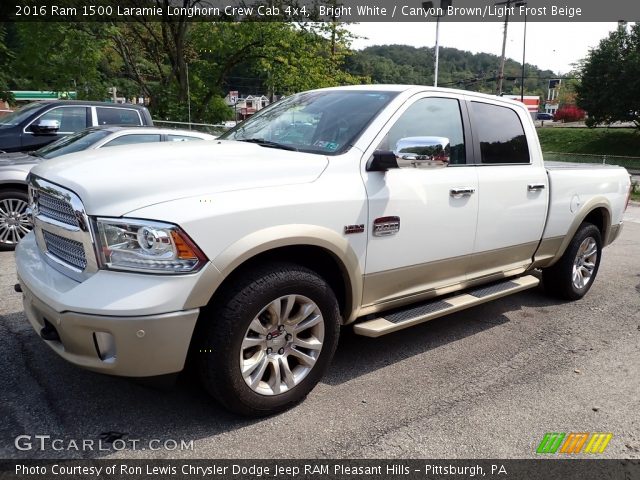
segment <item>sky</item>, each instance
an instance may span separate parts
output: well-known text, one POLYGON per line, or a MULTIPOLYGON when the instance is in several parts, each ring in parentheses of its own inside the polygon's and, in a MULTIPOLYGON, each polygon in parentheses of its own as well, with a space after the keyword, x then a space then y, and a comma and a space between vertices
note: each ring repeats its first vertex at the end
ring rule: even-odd
MULTIPOLYGON (((579 22, 563 23, 527 22, 526 63, 535 65, 542 69, 549 69, 558 74, 565 74, 572 69, 571 65, 586 57, 590 48, 596 47, 601 39, 617 28, 617 22, 603 22, 595 23, 579 22)), ((434 22, 422 23, 418 22, 370 23, 349 24, 349 29, 355 34, 366 38, 356 39, 353 43, 353 48, 360 49, 373 45, 402 44, 418 47, 434 47, 436 26, 434 22)), ((476 53, 483 52, 501 56, 504 22, 441 22, 440 27, 440 46, 451 47, 476 53)), ((508 29, 506 56, 522 63, 524 22, 509 22, 508 29)))

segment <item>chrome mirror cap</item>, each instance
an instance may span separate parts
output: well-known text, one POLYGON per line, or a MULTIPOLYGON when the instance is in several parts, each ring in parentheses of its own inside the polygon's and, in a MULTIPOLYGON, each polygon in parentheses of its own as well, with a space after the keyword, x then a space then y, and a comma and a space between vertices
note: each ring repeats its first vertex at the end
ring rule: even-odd
POLYGON ((40 120, 39 122, 31 126, 31 130, 34 132, 43 134, 50 133, 56 133, 60 128, 60 122, 57 120, 40 120))
POLYGON ((394 151, 399 169, 400 168, 446 167, 450 161, 450 142, 448 138, 444 137, 434 137, 426 136, 424 137, 408 137, 400 139, 397 143, 394 151))

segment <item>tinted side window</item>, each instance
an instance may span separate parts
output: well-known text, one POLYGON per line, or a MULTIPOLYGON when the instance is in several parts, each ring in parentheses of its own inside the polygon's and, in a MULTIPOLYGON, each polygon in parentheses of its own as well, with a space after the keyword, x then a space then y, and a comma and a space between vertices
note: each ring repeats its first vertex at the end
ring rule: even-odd
POLYGON ((169 142, 174 142, 191 141, 202 140, 204 139, 198 137, 185 135, 178 135, 168 134, 167 137, 169 142))
POLYGON ((466 164, 466 157, 463 126, 459 102, 455 99, 445 98, 425 98, 418 100, 407 109, 395 123, 378 147, 379 150, 394 150, 397 143, 401 138, 431 136, 448 138, 450 142, 450 164, 466 164))
POLYGON ((106 143, 103 147, 110 147, 114 146, 134 144, 145 143, 151 143, 160 142, 160 134, 133 134, 131 135, 124 135, 117 138, 111 141, 106 143))
POLYGON ((59 133, 70 133, 79 131, 85 129, 87 126, 87 111, 86 107, 80 106, 70 106, 68 107, 60 107, 52 109, 40 117, 40 120, 56 120, 60 123, 59 133))
POLYGON ((101 125, 141 125, 142 123, 139 115, 136 110, 120 108, 109 108, 97 107, 96 109, 98 124, 101 125))
POLYGON ((477 102, 471 102, 474 121, 474 133, 479 137, 481 153, 481 162, 487 164, 499 164, 530 163, 528 144, 522 124, 518 115, 512 108, 477 102))

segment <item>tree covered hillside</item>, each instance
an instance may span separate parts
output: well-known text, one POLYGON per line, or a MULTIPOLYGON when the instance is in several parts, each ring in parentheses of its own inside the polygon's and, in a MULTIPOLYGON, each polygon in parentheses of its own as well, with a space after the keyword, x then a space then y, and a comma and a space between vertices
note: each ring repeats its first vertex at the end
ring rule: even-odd
MULTIPOLYGON (((385 45, 383 46, 373 46, 353 53, 348 59, 346 67, 351 74, 369 76, 373 83, 391 83, 433 85, 435 55, 434 49, 425 47, 419 48, 403 45, 385 45)), ((465 89, 489 93, 495 93, 500 57, 496 55, 481 53, 475 54, 453 48, 441 48, 439 63, 439 86, 465 89)), ((551 70, 541 70, 531 64, 526 65, 525 95, 545 95, 548 79, 556 77, 551 70)), ((520 94, 521 63, 507 59, 505 66, 505 79, 503 88, 504 94, 520 94)))

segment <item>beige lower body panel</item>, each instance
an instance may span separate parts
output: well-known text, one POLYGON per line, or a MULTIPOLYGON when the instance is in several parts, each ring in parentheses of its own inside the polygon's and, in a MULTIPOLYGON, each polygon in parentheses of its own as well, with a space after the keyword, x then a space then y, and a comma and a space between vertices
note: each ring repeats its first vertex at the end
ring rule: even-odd
POLYGON ((477 254, 461 256, 419 265, 415 265, 366 275, 364 280, 363 305, 358 316, 363 316, 451 293, 477 285, 519 275, 525 272, 531 266, 531 259, 538 245, 538 241, 489 251, 477 254))

